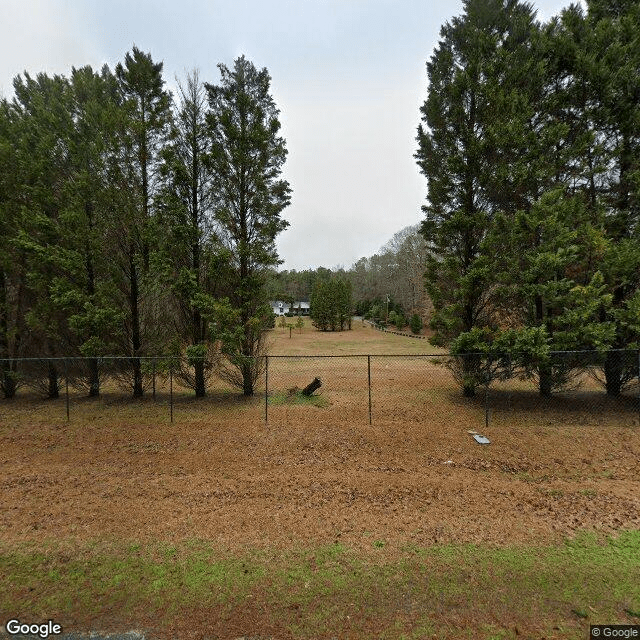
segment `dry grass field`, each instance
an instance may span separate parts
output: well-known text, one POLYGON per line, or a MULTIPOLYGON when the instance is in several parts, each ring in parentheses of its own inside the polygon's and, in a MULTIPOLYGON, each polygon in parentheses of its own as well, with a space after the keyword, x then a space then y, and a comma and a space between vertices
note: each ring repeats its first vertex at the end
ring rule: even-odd
POLYGON ((637 623, 640 619, 640 432, 637 400, 632 393, 615 402, 589 388, 542 404, 531 387, 492 390, 490 424, 486 428, 483 398, 463 399, 447 370, 420 354, 437 352, 425 341, 384 334, 357 323, 353 331, 336 334, 278 329, 271 332, 271 355, 361 355, 357 358, 270 358, 268 423, 265 419, 264 381, 253 399, 244 399, 216 382, 207 398, 196 400, 188 390, 176 387, 173 424, 169 419, 167 386, 159 383, 157 397, 133 401, 111 386, 96 400, 72 393, 68 423, 63 400, 44 401, 23 390, 13 401, 0 401, 0 582, 0 619, 57 620, 69 631, 143 629, 147 638, 480 638, 585 638, 590 623, 637 623), (305 386, 316 375, 324 381, 319 397, 304 405, 291 400, 288 389, 305 386), (367 357, 371 353, 372 421, 369 425, 367 357), (492 444, 483 446, 472 440, 472 429, 488 436, 492 444))

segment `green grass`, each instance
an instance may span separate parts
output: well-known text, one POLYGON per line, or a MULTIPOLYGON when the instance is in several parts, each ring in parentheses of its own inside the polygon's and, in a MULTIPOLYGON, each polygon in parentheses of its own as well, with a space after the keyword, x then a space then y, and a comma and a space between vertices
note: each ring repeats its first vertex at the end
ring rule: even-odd
POLYGON ((563 630, 562 638, 581 638, 589 623, 636 623, 640 604, 640 531, 621 533, 617 539, 602 539, 586 534, 558 546, 492 548, 480 545, 437 545, 429 548, 413 547, 394 552, 374 542, 371 554, 358 553, 340 544, 277 552, 256 551, 230 555, 198 541, 175 544, 99 544, 82 546, 72 551, 56 542, 37 549, 29 545, 2 548, 0 555, 0 578, 5 588, 0 596, 0 612, 81 620, 104 616, 115 610, 131 624, 136 624, 142 611, 157 619, 156 626, 180 624, 180 616, 192 610, 224 611, 228 619, 233 619, 234 611, 240 616, 249 601, 259 614, 258 624, 290 633, 297 638, 319 638, 337 636, 409 639, 435 636, 445 638, 513 638, 516 627, 540 634, 554 628, 563 630))
POLYGON ((309 396, 304 395, 301 391, 297 391, 294 393, 285 392, 274 392, 269 394, 268 403, 273 406, 290 405, 300 405, 321 407, 325 407, 329 405, 329 402, 325 396, 313 394, 309 396))

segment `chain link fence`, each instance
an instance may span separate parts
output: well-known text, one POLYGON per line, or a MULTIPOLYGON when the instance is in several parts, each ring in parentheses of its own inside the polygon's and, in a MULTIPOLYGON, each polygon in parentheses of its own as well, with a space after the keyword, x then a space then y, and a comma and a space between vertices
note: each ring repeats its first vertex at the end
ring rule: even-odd
POLYGON ((166 420, 191 419, 234 419, 262 420, 270 425, 311 425, 330 421, 362 424, 409 422, 427 424, 456 422, 478 428, 508 424, 640 424, 640 351, 620 350, 603 354, 592 352, 552 352, 545 361, 535 362, 511 355, 489 358, 482 354, 366 355, 270 355, 248 364, 253 377, 250 397, 220 374, 220 362, 166 357, 32 358, 0 360, 0 389, 6 403, 14 401, 28 410, 58 411, 71 421, 75 408, 87 412, 111 408, 133 411, 143 406, 148 419, 166 420), (195 373, 201 367, 206 397, 195 398, 195 373))

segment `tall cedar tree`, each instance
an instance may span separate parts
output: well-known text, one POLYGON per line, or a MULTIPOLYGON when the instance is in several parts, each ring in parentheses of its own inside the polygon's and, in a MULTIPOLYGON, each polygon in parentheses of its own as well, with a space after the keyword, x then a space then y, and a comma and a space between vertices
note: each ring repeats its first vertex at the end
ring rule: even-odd
MULTIPOLYGON (((611 324, 598 322, 599 310, 606 309, 609 299, 597 266, 605 251, 606 243, 601 227, 601 212, 590 191, 600 168, 602 154, 593 131, 577 54, 578 44, 584 35, 575 19, 575 8, 548 24, 543 32, 536 30, 521 64, 507 64, 513 52, 504 49, 489 70, 489 77, 501 99, 495 104, 502 115, 489 129, 497 153, 487 166, 498 179, 489 180, 488 200, 493 204, 493 215, 484 240, 481 244, 479 261, 489 266, 493 276, 491 309, 495 312, 485 323, 492 331, 465 331, 453 342, 452 349, 459 354, 462 346, 471 351, 486 353, 489 348, 484 341, 520 349, 531 337, 536 344, 525 350, 532 353, 542 335, 546 350, 604 349, 610 337, 611 324), (511 176, 517 179, 500 180, 500 176, 511 176), (505 340, 499 334, 506 329, 505 340)), ((527 367, 527 372, 539 378, 540 394, 547 395, 566 384, 581 363, 566 357, 553 363, 547 356, 538 358, 538 367, 527 367)), ((460 376, 468 390, 479 380, 472 370, 460 376)), ((510 353, 511 362, 516 362, 521 354, 510 353)))
POLYGON ((110 149, 114 142, 114 114, 118 107, 117 82, 106 66, 98 74, 89 67, 73 69, 70 80, 72 127, 69 143, 69 157, 71 164, 71 174, 66 195, 67 207, 59 219, 60 246, 67 248, 63 255, 55 256, 60 275, 51 291, 51 299, 64 310, 69 331, 81 356, 88 357, 85 375, 88 381, 89 395, 98 395, 100 388, 99 366, 97 357, 112 353, 117 347, 123 323, 123 315, 118 306, 115 279, 107 239, 110 209, 114 205, 109 196, 108 168, 110 149))
MULTIPOLYGON (((7 211, 19 225, 13 231, 9 255, 14 264, 10 271, 9 306, 6 318, 10 329, 7 345, 10 355, 30 355, 34 352, 55 356, 69 344, 61 329, 64 319, 49 298, 49 289, 56 275, 48 261, 63 252, 58 246, 60 238, 57 228, 68 201, 66 193, 70 174, 69 139, 72 126, 69 83, 64 77, 39 74, 35 78, 25 74, 14 79, 15 96, 9 108, 14 135, 11 144, 15 164, 7 170, 13 181, 13 191, 8 194, 7 211)), ((51 362, 48 377, 50 382, 48 395, 55 397, 58 392, 56 367, 51 362)), ((17 367, 13 366, 12 376, 16 375, 17 367)))
POLYGON ((236 59, 232 70, 220 63, 221 81, 219 85, 206 84, 210 108, 207 120, 211 144, 210 163, 214 190, 217 198, 214 208, 214 217, 218 225, 218 238, 229 251, 232 274, 229 284, 229 302, 237 314, 238 332, 233 340, 228 340, 225 349, 231 365, 240 375, 239 379, 244 395, 252 395, 260 371, 258 358, 263 347, 265 326, 269 323, 271 311, 266 302, 264 287, 268 268, 279 264, 274 242, 276 236, 289 225, 279 215, 290 202, 290 188, 288 182, 279 178, 287 154, 284 139, 277 134, 280 128, 279 113, 269 92, 270 77, 266 68, 259 71, 243 56, 236 59))
POLYGON ((153 62, 150 54, 145 54, 135 47, 126 55, 124 64, 118 63, 115 71, 122 94, 129 106, 128 130, 133 142, 136 183, 136 211, 129 230, 128 246, 126 250, 128 289, 128 301, 130 320, 130 353, 133 357, 133 395, 137 397, 143 395, 142 371, 139 357, 144 351, 143 339, 146 327, 143 327, 142 290, 144 285, 143 276, 148 275, 150 254, 149 237, 153 198, 156 192, 160 148, 167 137, 171 118, 169 93, 165 90, 162 75, 163 64, 153 62))
POLYGON ((315 285, 310 300, 312 324, 319 330, 324 331, 341 331, 346 328, 351 329, 351 316, 352 308, 351 283, 343 277, 336 277, 326 280, 318 280, 315 285))
POLYGON ((26 267, 23 254, 16 246, 15 240, 23 226, 24 220, 27 216, 20 168, 27 167, 26 156, 21 153, 20 143, 24 135, 21 119, 14 106, 3 98, 0 102, 0 390, 5 398, 11 398, 16 394, 18 357, 24 355, 22 340, 24 336, 24 292, 26 284, 26 267))
MULTIPOLYGON (((602 229, 602 215, 593 188, 602 170, 602 150, 594 130, 590 104, 585 95, 585 80, 579 51, 586 36, 575 7, 546 25, 535 50, 544 70, 540 91, 529 94, 530 119, 535 138, 530 138, 520 159, 515 159, 513 165, 522 175, 531 174, 528 201, 520 204, 515 213, 505 206, 496 216, 484 249, 496 278, 494 290, 499 301, 497 320, 502 329, 509 327, 525 336, 543 335, 547 350, 570 351, 585 349, 604 350, 611 336, 611 324, 600 322, 600 315, 610 302, 599 267, 608 245, 602 229), (531 329, 539 329, 542 333, 531 333, 531 329)), ((569 383, 574 373, 586 363, 564 354, 555 358, 539 357, 537 367, 527 367, 528 373, 538 378, 540 394, 545 396, 569 383)), ((511 360, 516 363, 520 354, 510 353, 511 360)), ((512 343, 522 348, 522 339, 512 343)), ((478 351, 484 351, 484 345, 478 344, 478 351)))
POLYGON ((187 78, 185 84, 178 83, 178 103, 175 110, 175 121, 170 143, 164 149, 162 166, 163 188, 160 195, 157 222, 157 236, 164 281, 168 283, 177 302, 174 338, 177 352, 181 354, 184 343, 193 366, 193 373, 181 369, 180 374, 187 384, 191 385, 198 397, 205 396, 206 345, 209 337, 207 310, 218 290, 219 279, 225 275, 223 265, 218 263, 212 250, 215 245, 212 212, 214 201, 208 158, 211 143, 206 127, 207 95, 195 69, 187 78))
MULTIPOLYGON (((421 110, 423 123, 418 128, 418 150, 415 156, 421 171, 428 179, 428 204, 422 207, 425 217, 421 229, 428 246, 426 285, 434 305, 434 312, 431 325, 435 332, 431 342, 445 345, 460 334, 489 323, 492 319, 491 296, 491 267, 483 255, 482 246, 497 208, 504 208, 503 189, 511 176, 500 173, 502 185, 496 185, 496 169, 500 167, 500 158, 517 155, 525 140, 515 142, 495 133, 500 130, 501 108, 509 97, 507 114, 513 114, 523 106, 517 104, 520 79, 506 76, 503 83, 495 83, 495 69, 500 63, 505 70, 523 60, 537 29, 531 6, 514 0, 465 0, 463 15, 444 25, 441 31, 441 41, 427 65, 429 80, 428 98, 421 110)), ((464 386, 465 395, 474 395, 474 386, 464 386)), ((512 135, 521 134, 522 124, 517 122, 512 135)))
POLYGON ((615 336, 605 362, 604 370, 607 394, 617 396, 637 374, 637 359, 631 354, 624 354, 616 350, 640 347, 640 73, 640 4, 634 0, 587 0, 587 16, 583 19, 589 38, 585 41, 582 52, 591 101, 594 105, 595 121, 605 148, 607 162, 602 181, 596 187, 605 210, 605 226, 610 243, 603 267, 607 284, 612 295, 612 305, 607 312, 603 311, 601 319, 612 321, 615 326, 615 336))

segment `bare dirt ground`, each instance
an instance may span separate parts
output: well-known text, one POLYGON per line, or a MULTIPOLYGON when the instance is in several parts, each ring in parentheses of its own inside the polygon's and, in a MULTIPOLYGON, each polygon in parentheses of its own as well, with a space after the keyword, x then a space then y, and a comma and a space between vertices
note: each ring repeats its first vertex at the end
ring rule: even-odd
MULTIPOLYGON (((423 358, 409 361, 376 357, 373 364, 373 425, 368 423, 367 360, 306 361, 274 359, 270 389, 285 389, 322 373, 325 407, 287 405, 269 408, 269 423, 264 423, 264 396, 243 401, 219 389, 198 402, 184 389, 177 393, 174 424, 169 423, 166 388, 161 389, 156 400, 132 401, 112 389, 96 400, 72 396, 71 422, 64 420, 64 400, 42 401, 26 393, 0 404, 0 542, 5 545, 52 540, 85 541, 104 539, 174 542, 198 538, 230 551, 285 549, 338 542, 367 554, 375 541, 384 541, 386 554, 392 555, 409 545, 427 546, 434 543, 539 544, 555 542, 585 530, 611 534, 640 527, 640 427, 635 397, 610 402, 603 394, 575 395, 540 404, 533 390, 493 393, 491 423, 486 429, 483 399, 464 400, 445 370, 423 358), (491 445, 478 445, 467 431, 476 430, 491 438, 491 445)), ((334 336, 333 349, 363 353, 389 349, 377 333, 358 343, 356 334, 334 336)), ((427 343, 386 335, 400 351, 430 350, 427 343)), ((276 346, 296 341, 282 332, 276 346)), ((310 332, 308 344, 325 338, 310 332)), ((298 342, 301 354, 310 348, 298 342)))
POLYGON ((391 422, 372 427, 341 422, 266 427, 259 420, 238 418, 150 425, 143 422, 110 420, 56 425, 3 424, 0 444, 2 469, 0 529, 2 541, 42 540, 53 537, 91 538, 102 537, 179 540, 193 537, 211 540, 227 548, 289 546, 298 542, 331 542, 337 540, 354 547, 370 547, 372 539, 382 539, 395 548, 409 542, 425 546, 434 542, 488 542, 497 544, 549 541, 585 528, 607 533, 640 526, 639 439, 637 429, 622 427, 548 426, 489 429, 490 446, 476 445, 461 422, 443 418, 439 424, 391 422))

